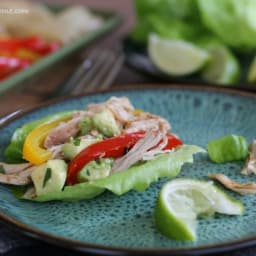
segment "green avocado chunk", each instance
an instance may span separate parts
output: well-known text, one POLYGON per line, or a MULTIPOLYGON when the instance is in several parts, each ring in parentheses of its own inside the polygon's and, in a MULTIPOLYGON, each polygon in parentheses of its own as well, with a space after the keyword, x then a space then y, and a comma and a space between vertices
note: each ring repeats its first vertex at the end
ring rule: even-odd
POLYGON ((80 121, 79 126, 81 135, 85 135, 89 133, 93 128, 93 121, 91 117, 85 117, 80 121))
POLYGON ((79 153, 84 149, 90 145, 95 143, 101 140, 101 138, 99 137, 97 138, 91 138, 81 139, 79 138, 73 139, 69 142, 63 144, 61 148, 62 151, 64 155, 64 158, 70 160, 72 159, 79 153))
POLYGON ((94 127, 104 135, 108 137, 116 136, 120 134, 120 128, 111 111, 107 109, 95 114, 92 118, 93 123, 94 127))
POLYGON ((111 158, 102 158, 102 159, 91 161, 83 167, 83 169, 79 172, 78 177, 78 181, 81 182, 85 182, 99 179, 104 178, 110 175, 110 173, 113 163, 113 159, 111 158))
POLYGON ((64 160, 57 159, 53 159, 46 162, 46 163, 39 166, 32 172, 31 177, 35 187, 37 197, 38 196, 44 195, 50 192, 56 192, 61 191, 65 183, 67 174, 67 165, 64 160))

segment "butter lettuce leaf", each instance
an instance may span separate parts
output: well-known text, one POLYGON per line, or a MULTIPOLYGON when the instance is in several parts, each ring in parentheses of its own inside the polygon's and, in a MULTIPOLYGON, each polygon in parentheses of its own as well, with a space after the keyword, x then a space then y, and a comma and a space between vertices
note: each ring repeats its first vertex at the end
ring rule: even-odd
POLYGON ((142 164, 130 168, 124 171, 115 173, 105 178, 89 182, 82 183, 72 186, 66 186, 63 191, 57 192, 52 192, 35 198, 34 200, 42 202, 44 201, 59 200, 73 200, 90 199, 95 197, 107 190, 108 190, 119 196, 131 190, 135 190, 141 192, 148 188, 152 182, 156 182, 160 178, 166 177, 173 178, 178 175, 184 163, 193 163, 193 154, 200 152, 205 152, 205 150, 195 145, 182 145, 172 152, 160 155, 153 159, 142 164))
POLYGON ((197 0, 200 13, 202 20, 206 27, 212 31, 219 39, 229 46, 241 49, 247 48, 248 49, 256 48, 255 46, 256 36, 256 15, 255 17, 256 1, 254 0, 242 0, 244 1, 236 0, 197 0))
POLYGON ((135 26, 130 35, 130 38, 135 42, 139 44, 146 45, 150 33, 155 33, 162 37, 170 39, 175 39, 192 41, 206 33, 206 29, 200 20, 200 14, 196 0, 135 0, 134 3, 136 12, 137 20, 136 26, 135 26))
POLYGON ((212 36, 228 46, 240 50, 252 50, 256 48, 255 42, 256 40, 256 18, 255 14, 256 4, 256 0, 169 0, 134 0, 134 5, 137 19, 136 24, 130 35, 131 40, 138 44, 146 46, 149 33, 155 33, 162 37, 170 39, 176 39, 188 41, 196 43, 202 37, 207 34, 212 36))

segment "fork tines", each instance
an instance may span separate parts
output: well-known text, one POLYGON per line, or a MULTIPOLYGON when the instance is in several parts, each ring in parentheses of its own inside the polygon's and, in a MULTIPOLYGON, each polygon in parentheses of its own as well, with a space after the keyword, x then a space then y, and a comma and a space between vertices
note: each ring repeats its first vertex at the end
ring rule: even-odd
POLYGON ((96 90, 101 89, 105 89, 110 86, 121 67, 124 59, 124 57, 122 53, 114 51, 110 49, 93 49, 88 55, 71 77, 61 85, 59 86, 54 94, 56 96, 60 95, 69 94, 75 95, 83 92, 87 92, 96 90))

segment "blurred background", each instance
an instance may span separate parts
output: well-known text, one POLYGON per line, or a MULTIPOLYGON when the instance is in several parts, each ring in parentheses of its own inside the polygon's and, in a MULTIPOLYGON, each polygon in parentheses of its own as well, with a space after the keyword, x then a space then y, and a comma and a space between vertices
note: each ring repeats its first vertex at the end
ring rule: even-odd
POLYGON ((242 1, 224 0, 209 1, 197 0, 110 0, 106 1, 100 0, 43 0, 39 1, 31 0, 0 0, 0 115, 31 106, 58 96, 103 89, 113 86, 150 83, 156 84, 163 83, 187 84, 191 85, 200 84, 227 87, 255 91, 256 71, 255 49, 256 35, 255 16, 256 4, 254 0, 242 1), (100 58, 101 63, 89 76, 85 73, 90 69, 80 66, 97 63, 96 58, 100 58), (70 89, 79 80, 79 90, 70 89), (100 74, 92 87, 89 82, 94 78, 100 74), (112 70, 104 64, 107 59, 112 70), (69 80, 69 89, 63 89, 69 80), (109 50, 103 53, 104 48, 109 50), (89 87, 84 90, 80 87, 89 87))
POLYGON ((108 88, 114 86, 122 86, 133 84, 155 83, 196 84, 230 87, 237 89, 255 91, 256 72, 255 49, 256 35, 255 16, 256 2, 252 0, 245 1, 221 0, 212 1, 194 0, 121 0, 73 0, 43 0, 39 1, 17 0, 0 0, 0 116, 22 108, 26 108, 59 96, 108 88), (78 84, 79 89, 71 89, 78 84), (92 64, 97 67, 92 69, 92 64), (91 73, 87 74, 91 67, 91 73), (105 65, 107 59, 109 63, 105 65))
MULTIPOLYGON (((29 74, 24 81, 15 80, 9 84, 4 88, 0 97, 0 102, 1 106, 0 111, 0 115, 3 115, 15 110, 33 105, 46 99, 49 92, 50 92, 63 81, 63 79, 72 75, 84 59, 87 53, 93 49, 108 48, 120 48, 122 40, 125 38, 135 23, 135 17, 133 3, 131 0, 126 0, 122 1, 116 0, 101 1, 89 0, 77 0, 73 1, 65 0, 54 0, 56 1, 29 1, 32 5, 37 2, 41 5, 45 3, 52 6, 69 7, 77 5, 99 10, 105 12, 109 12, 113 23, 108 31, 104 35, 100 35, 98 39, 88 44, 87 42, 79 46, 78 52, 74 49, 63 58, 58 59, 57 63, 52 65, 46 63, 44 68, 35 74, 29 74)), ((113 81, 112 84, 118 85, 123 84, 140 83, 145 81, 145 78, 124 65, 113 81)), ((16 7, 22 9, 23 1, 5 1, 4 9, 11 4, 11 8, 16 7)), ((14 16, 18 18, 27 14, 20 14, 14 15, 1 14, 0 18, 4 16, 9 16, 12 20, 14 16)), ((6 82, 9 78, 13 78, 15 74, 4 77, 1 81, 2 84, 6 82)), ((2 31, 2 37, 7 34, 9 36, 7 31, 2 31)), ((28 22, 25 26, 33 25, 28 22)), ((1 1, 0 5, 3 5, 3 1, 1 1)), ((16 37, 16 35, 12 36, 9 37, 16 37)))

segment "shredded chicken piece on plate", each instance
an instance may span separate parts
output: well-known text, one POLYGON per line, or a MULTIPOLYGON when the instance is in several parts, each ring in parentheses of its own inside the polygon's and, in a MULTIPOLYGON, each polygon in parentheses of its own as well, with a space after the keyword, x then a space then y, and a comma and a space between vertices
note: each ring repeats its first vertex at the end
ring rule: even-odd
MULTIPOLYGON (((10 184, 15 185, 26 185, 31 183, 31 175, 34 170, 35 170, 36 166, 29 166, 28 168, 24 169, 21 171, 13 173, 14 172, 4 173, 0 173, 0 183, 10 184)), ((22 165, 24 165, 23 163, 22 165)))
POLYGON ((5 174, 11 174, 20 172, 32 166, 33 165, 29 163, 13 164, 9 164, 2 162, 0 162, 0 166, 2 167, 5 174))
POLYGON ((244 183, 235 182, 225 175, 220 173, 216 173, 218 174, 209 174, 208 177, 212 179, 216 180, 219 182, 228 189, 229 189, 243 195, 248 194, 256 194, 256 183, 252 182, 244 183))
POLYGON ((112 112, 115 117, 115 119, 122 123, 126 122, 132 118, 134 109, 133 105, 131 103, 128 98, 124 97, 119 98, 115 97, 112 97, 107 105, 107 108, 112 112))
POLYGON ((94 114, 100 112, 105 109, 108 108, 114 115, 117 121, 125 122, 127 121, 132 117, 132 113, 134 109, 133 105, 131 103, 127 97, 119 97, 121 98, 115 97, 111 97, 108 101, 100 103, 97 103, 89 104, 85 111, 87 111, 93 115, 94 114))
POLYGON ((165 134, 171 127, 167 120, 157 115, 142 111, 136 111, 131 103, 127 97, 112 97, 105 102, 101 103, 93 103, 88 105, 85 111, 79 111, 73 114, 72 119, 66 122, 61 123, 51 130, 47 136, 44 142, 44 146, 46 149, 50 149, 56 153, 55 156, 58 156, 58 151, 55 152, 56 147, 57 146, 67 142, 70 137, 74 137, 78 134, 79 130, 79 124, 82 118, 86 117, 90 117, 97 113, 101 112, 106 108, 110 110, 118 124, 122 129, 121 133, 130 133, 140 131, 159 131, 165 134))
POLYGON ((84 111, 81 111, 74 114, 71 120, 61 123, 51 130, 47 136, 44 142, 44 147, 47 149, 51 148, 51 147, 65 143, 70 137, 72 137, 76 136, 79 131, 79 123, 84 116, 86 115, 84 111))
POLYGON ((243 174, 247 175, 252 174, 256 174, 256 141, 255 139, 251 145, 250 144, 250 149, 249 156, 246 162, 244 167, 241 172, 243 174))
POLYGON ((112 112, 116 120, 120 122, 121 123, 127 122, 132 116, 134 109, 133 105, 131 103, 127 97, 111 97, 110 99, 105 102, 99 103, 93 103, 88 105, 86 109, 86 111, 89 116, 93 116, 94 114, 102 111, 107 108, 108 109, 112 112))
POLYGON ((124 127, 124 133, 130 133, 139 131, 143 130, 145 131, 152 130, 159 131, 166 133, 171 127, 168 121, 161 117, 147 112, 141 111, 136 111, 131 103, 127 97, 121 97, 119 98, 115 97, 111 97, 108 101, 101 103, 88 105, 86 111, 89 116, 91 116, 107 108, 112 112, 117 122, 119 122, 120 127, 124 127))
POLYGON ((143 112, 140 114, 135 116, 129 120, 125 126, 125 133, 130 133, 139 131, 143 130, 145 131, 149 130, 160 131, 163 133, 166 133, 169 129, 170 131, 171 127, 168 121, 165 119, 159 116, 147 112, 143 112))
POLYGON ((159 154, 168 153, 172 151, 173 150, 163 150, 163 148, 167 145, 168 141, 167 135, 166 137, 164 134, 162 142, 160 142, 158 146, 157 146, 152 149, 151 149, 143 154, 142 160, 146 160, 145 161, 153 159, 157 154, 159 154))
POLYGON ((153 158, 152 157, 155 155, 160 153, 167 143, 167 139, 163 137, 167 137, 161 133, 151 132, 147 132, 143 138, 138 141, 126 155, 115 160, 114 164, 111 171, 116 172, 127 169, 132 165, 140 160, 144 160, 143 159, 144 156, 153 158), (158 147, 154 149, 157 145, 158 145, 158 147))

